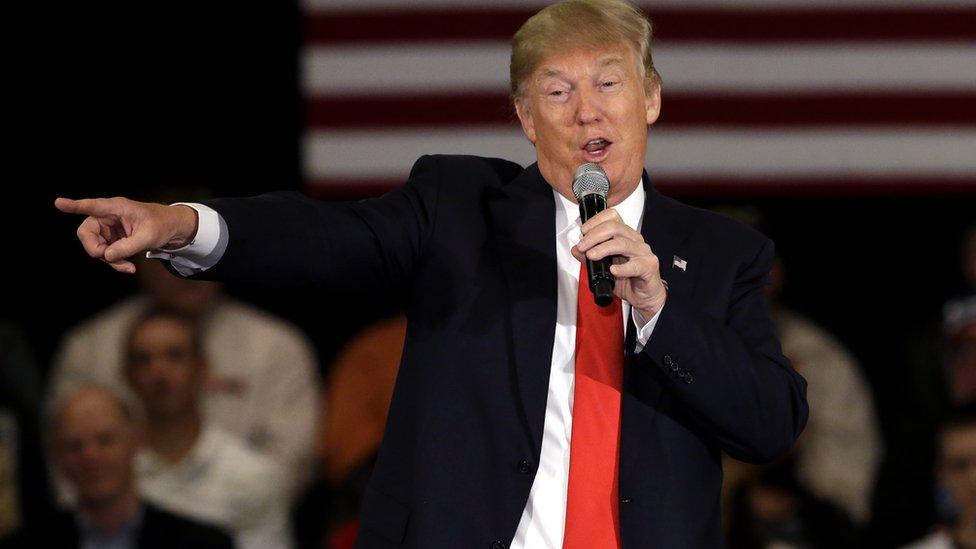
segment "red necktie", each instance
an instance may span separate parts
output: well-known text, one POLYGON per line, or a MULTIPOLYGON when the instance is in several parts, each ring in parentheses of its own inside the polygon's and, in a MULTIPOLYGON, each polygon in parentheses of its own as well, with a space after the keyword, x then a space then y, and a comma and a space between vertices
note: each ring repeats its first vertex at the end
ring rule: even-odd
POLYGON ((611 306, 601 307, 596 305, 587 281, 585 262, 580 269, 576 342, 574 395, 564 549, 599 549, 620 547, 618 504, 618 476, 621 400, 624 354, 621 300, 615 296, 611 306))

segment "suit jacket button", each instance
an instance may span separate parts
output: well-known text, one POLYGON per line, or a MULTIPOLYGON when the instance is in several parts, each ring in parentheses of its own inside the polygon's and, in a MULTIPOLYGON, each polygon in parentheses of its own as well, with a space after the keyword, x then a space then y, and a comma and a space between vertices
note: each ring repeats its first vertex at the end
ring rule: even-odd
POLYGON ((491 549, 507 549, 507 545, 501 541, 495 540, 497 541, 492 542, 491 547, 491 549))
POLYGON ((663 363, 667 366, 671 367, 673 364, 673 360, 671 356, 667 354, 663 356, 663 363))
POLYGON ((620 499, 620 503, 624 504, 628 504, 632 502, 634 500, 631 498, 627 497, 623 497, 620 499))
POLYGON ((518 466, 518 471, 523 474, 527 474, 531 473, 532 469, 528 461, 523 459, 523 460, 519 461, 518 466))
POLYGON ((684 378, 684 382, 687 384, 691 384, 693 381, 694 380, 692 375, 689 372, 684 378))

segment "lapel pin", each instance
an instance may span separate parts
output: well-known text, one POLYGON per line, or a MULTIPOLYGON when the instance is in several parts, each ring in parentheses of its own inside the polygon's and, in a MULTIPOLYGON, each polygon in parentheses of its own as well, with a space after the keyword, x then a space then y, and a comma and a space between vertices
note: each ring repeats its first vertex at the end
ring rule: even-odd
POLYGON ((687 265, 687 261, 684 259, 674 254, 673 259, 673 266, 683 271, 686 271, 687 265))

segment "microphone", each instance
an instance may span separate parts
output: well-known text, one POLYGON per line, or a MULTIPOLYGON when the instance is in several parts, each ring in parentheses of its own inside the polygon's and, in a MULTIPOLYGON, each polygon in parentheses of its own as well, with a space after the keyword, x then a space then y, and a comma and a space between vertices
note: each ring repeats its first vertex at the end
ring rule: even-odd
MULTIPOLYGON (((599 165, 592 163, 584 163, 576 169, 573 185, 573 191, 578 201, 581 218, 583 223, 607 208, 607 195, 609 191, 609 181, 605 172, 599 165)), ((610 305, 613 300, 613 291, 615 280, 610 271, 612 263, 612 255, 599 260, 586 260, 589 287, 597 305, 603 307, 610 305)))

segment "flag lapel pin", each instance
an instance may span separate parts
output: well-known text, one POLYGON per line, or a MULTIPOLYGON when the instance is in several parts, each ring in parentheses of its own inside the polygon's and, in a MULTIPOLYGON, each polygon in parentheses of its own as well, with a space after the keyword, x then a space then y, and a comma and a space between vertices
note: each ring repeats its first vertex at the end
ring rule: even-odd
POLYGON ((685 272, 687 268, 687 261, 684 259, 674 254, 673 259, 673 266, 685 272))

